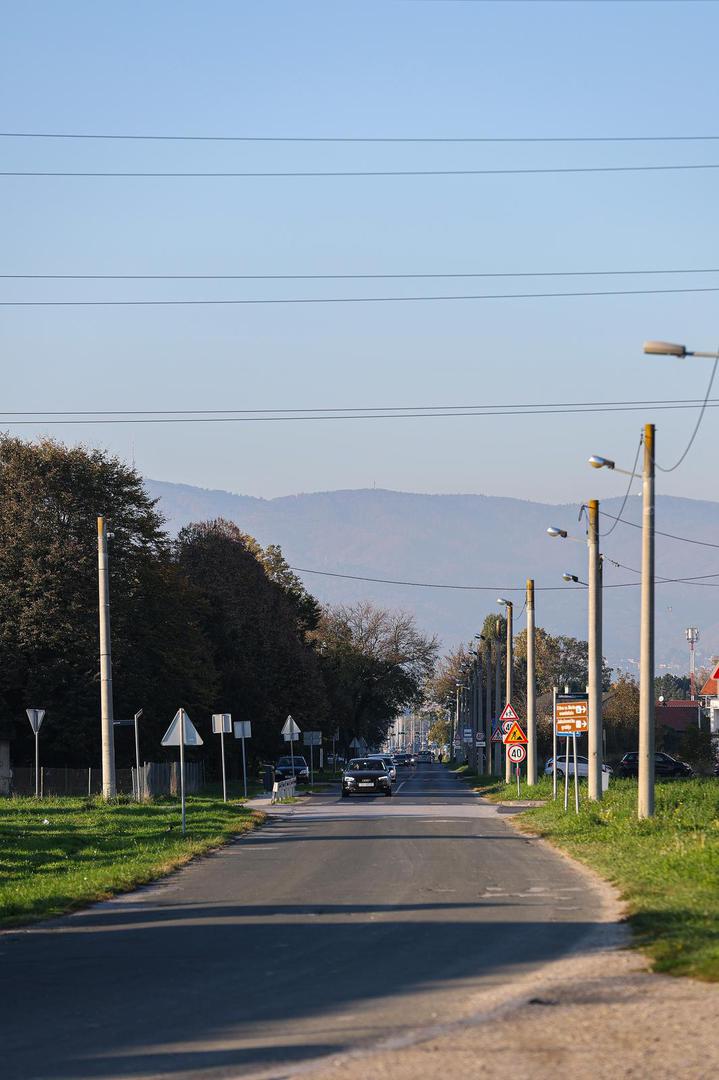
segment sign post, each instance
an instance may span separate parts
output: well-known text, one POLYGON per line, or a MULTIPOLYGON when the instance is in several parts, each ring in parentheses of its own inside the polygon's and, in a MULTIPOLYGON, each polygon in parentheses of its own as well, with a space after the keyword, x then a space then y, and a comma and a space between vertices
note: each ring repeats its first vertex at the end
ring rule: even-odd
POLYGON ((212 714, 212 727, 213 733, 220 734, 221 742, 222 785, 223 787, 223 801, 227 803, 226 774, 224 739, 225 733, 232 734, 232 719, 230 713, 212 714))
POLYGON ((135 750, 136 758, 136 790, 137 802, 141 801, 140 778, 140 763, 139 740, 139 728, 138 723, 143 714, 143 710, 141 707, 134 715, 133 721, 134 723, 135 750))
POLYGON ((516 767, 517 792, 518 798, 520 795, 520 766, 527 756, 527 752, 525 744, 519 742, 515 742, 507 745, 507 755, 509 759, 516 767))
POLYGON ((203 741, 184 709, 179 708, 161 742, 161 746, 179 746, 180 765, 181 808, 182 834, 186 835, 185 767, 184 752, 185 744, 192 746, 203 746, 203 741))
POLYGON ((35 736, 35 797, 39 799, 41 790, 40 783, 39 748, 39 734, 45 713, 45 709, 35 709, 27 708, 26 712, 35 736))
POLYGON ((281 731, 285 742, 289 741, 290 745, 290 751, 292 772, 293 778, 295 777, 294 762, 293 743, 299 739, 300 729, 290 714, 287 719, 281 731))
POLYGON ((247 799, 247 783, 246 764, 245 739, 251 737, 251 721, 239 721, 234 723, 234 732, 235 738, 241 739, 242 745, 243 781, 244 798, 247 799))
POLYGON ((566 738, 564 801, 564 810, 568 811, 569 765, 569 740, 572 739, 573 755, 575 811, 579 815, 579 784, 576 741, 577 737, 587 732, 589 727, 588 706, 588 694, 566 694, 557 696, 555 710, 555 735, 566 738))
POLYGON ((312 785, 314 783, 313 762, 313 748, 315 745, 321 747, 322 735, 321 731, 305 731, 303 735, 303 742, 305 746, 309 746, 310 752, 310 781, 312 785))

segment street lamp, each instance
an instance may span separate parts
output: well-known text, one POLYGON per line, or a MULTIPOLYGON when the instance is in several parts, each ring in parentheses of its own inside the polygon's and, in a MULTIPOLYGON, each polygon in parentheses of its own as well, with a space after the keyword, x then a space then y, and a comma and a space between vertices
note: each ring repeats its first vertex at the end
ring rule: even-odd
POLYGON ((643 352, 648 355, 657 355, 670 356, 682 358, 689 356, 714 359, 719 358, 719 354, 714 352, 705 352, 688 350, 685 345, 661 341, 646 341, 643 346, 643 352))
POLYGON ((578 578, 578 576, 569 572, 564 572, 562 576, 565 582, 571 582, 587 586, 587 583, 578 578))

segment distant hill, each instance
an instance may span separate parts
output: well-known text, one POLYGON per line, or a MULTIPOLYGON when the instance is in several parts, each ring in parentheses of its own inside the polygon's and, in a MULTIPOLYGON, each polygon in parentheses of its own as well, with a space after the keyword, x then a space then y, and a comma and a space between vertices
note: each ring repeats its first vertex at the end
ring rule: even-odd
MULTIPOLYGON (((173 534, 186 523, 221 516, 233 521, 264 544, 279 543, 292 566, 333 573, 419 582, 488 586, 484 591, 409 587, 302 574, 309 590, 322 601, 334 603, 369 599, 383 605, 413 610, 424 629, 437 633, 447 646, 472 638, 488 611, 498 610, 496 597, 534 577, 537 589, 537 622, 553 632, 586 637, 586 600, 584 592, 563 584, 560 574, 567 569, 584 578, 587 550, 579 544, 547 538, 545 529, 557 523, 579 538, 585 536, 576 505, 554 505, 483 495, 433 495, 377 490, 343 490, 264 499, 152 480, 146 482, 173 534)), ((657 667, 684 672, 688 665, 684 629, 691 624, 700 627, 699 658, 719 653, 719 550, 657 537, 657 574, 668 578, 717 573, 714 585, 665 584, 657 586, 657 667)), ((605 652, 611 664, 635 671, 638 654, 639 588, 611 586, 639 579, 636 573, 605 563, 605 652)), ((719 503, 668 497, 658 499, 657 529, 719 545, 719 503)), ((640 567, 640 530, 620 523, 602 544, 606 556, 631 568, 640 567)), ((629 499, 624 517, 633 523, 641 523, 641 498, 629 499)), ((616 515, 622 500, 610 498, 601 509, 616 515)), ((518 613, 523 603, 522 593, 511 593, 518 613)), ((611 529, 611 519, 604 518, 603 531, 611 529)))

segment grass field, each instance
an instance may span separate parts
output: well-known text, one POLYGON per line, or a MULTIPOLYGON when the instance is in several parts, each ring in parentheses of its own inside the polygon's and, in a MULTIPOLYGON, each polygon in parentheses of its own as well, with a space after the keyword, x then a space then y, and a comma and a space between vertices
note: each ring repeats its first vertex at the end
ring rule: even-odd
POLYGON ((109 805, 96 798, 0 799, 0 925, 5 927, 52 916, 152 880, 258 824, 262 816, 233 802, 225 803, 213 796, 190 796, 187 801, 187 836, 181 835, 179 799, 163 798, 143 805, 122 798, 109 805))
MULTIPOLYGON (((656 815, 651 819, 640 821, 636 818, 637 783, 630 780, 614 780, 600 803, 587 801, 585 783, 580 785, 580 814, 574 812, 572 787, 570 791, 569 813, 564 812, 561 786, 557 803, 552 800, 551 778, 542 778, 536 787, 521 786, 520 799, 547 799, 546 805, 528 810, 518 819, 521 825, 551 841, 616 884, 627 905, 636 943, 648 953, 656 971, 719 982, 719 780, 712 778, 656 784, 656 815)), ((517 800, 516 785, 507 785, 493 777, 465 777, 481 793, 494 800, 517 800)))

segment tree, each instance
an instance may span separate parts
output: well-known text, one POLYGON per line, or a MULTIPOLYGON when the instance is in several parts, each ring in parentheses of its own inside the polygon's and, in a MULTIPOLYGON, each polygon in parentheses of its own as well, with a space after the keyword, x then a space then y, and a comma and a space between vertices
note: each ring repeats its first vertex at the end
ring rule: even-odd
POLYGON ((433 668, 437 651, 436 639, 422 634, 416 627, 413 616, 407 613, 384 610, 366 602, 353 605, 324 608, 318 625, 313 635, 320 653, 333 717, 333 727, 338 727, 346 748, 353 737, 363 738, 370 745, 376 745, 384 739, 393 720, 403 708, 419 704, 422 699, 422 689, 433 668))
POLYGON ((607 750, 619 754, 637 748, 638 742, 639 710, 639 686, 635 679, 627 673, 620 673, 611 688, 611 693, 603 707, 603 720, 607 738, 607 750))
POLYGON ((180 531, 176 544, 176 559, 181 572, 203 601, 202 626, 211 650, 218 681, 213 698, 204 703, 205 712, 226 711, 253 722, 253 736, 250 747, 253 757, 275 754, 282 746, 280 730, 290 712, 301 728, 322 729, 327 719, 327 700, 316 653, 307 642, 299 624, 296 598, 287 595, 285 586, 271 580, 266 571, 260 546, 231 522, 219 519, 187 526, 180 531))
POLYGON ((11 729, 15 763, 32 760, 32 735, 24 715, 27 706, 47 709, 43 738, 46 753, 55 764, 85 764, 100 761, 97 547, 97 514, 107 517, 111 533, 109 554, 115 709, 118 716, 130 716, 141 705, 145 710, 144 732, 152 736, 172 715, 179 700, 192 700, 212 679, 194 602, 170 564, 168 544, 161 518, 135 470, 99 450, 65 446, 51 439, 29 442, 0 435, 0 714, 11 729))

